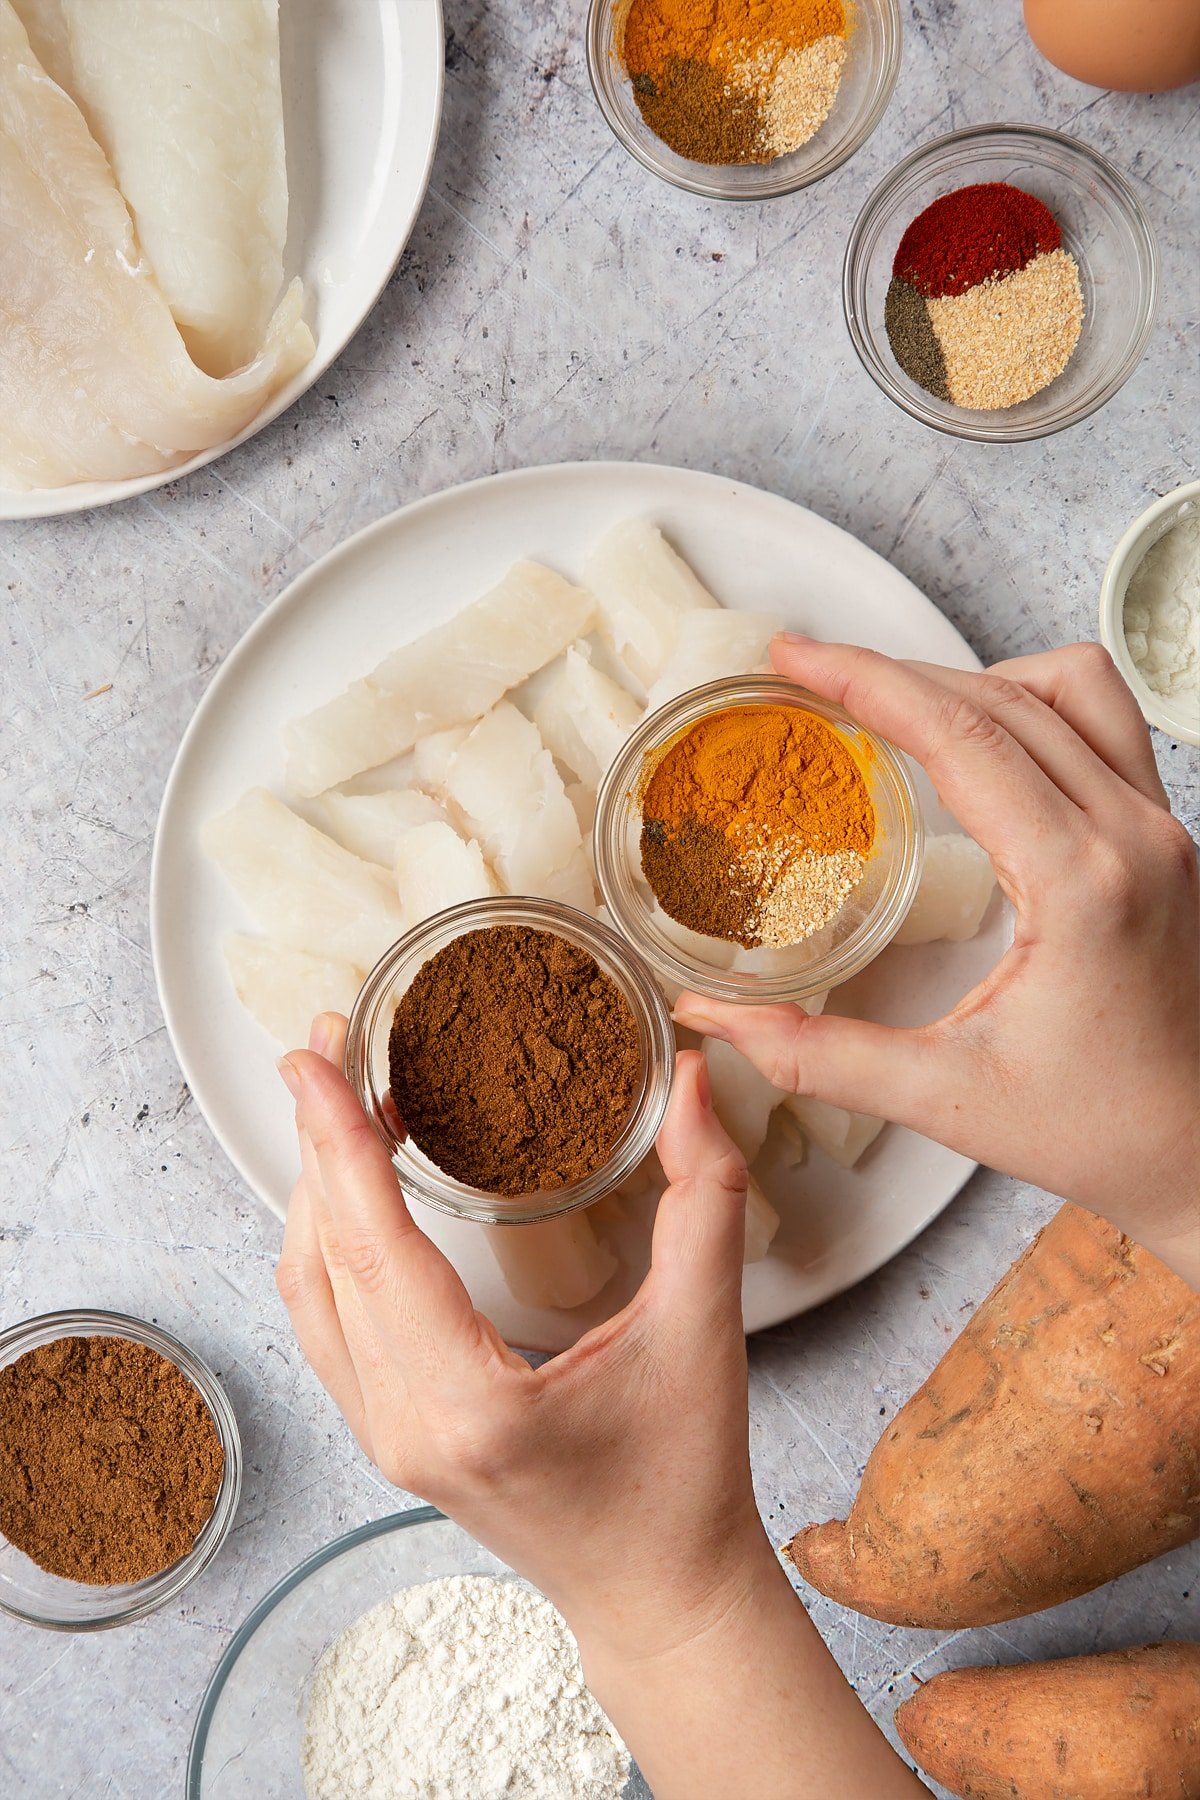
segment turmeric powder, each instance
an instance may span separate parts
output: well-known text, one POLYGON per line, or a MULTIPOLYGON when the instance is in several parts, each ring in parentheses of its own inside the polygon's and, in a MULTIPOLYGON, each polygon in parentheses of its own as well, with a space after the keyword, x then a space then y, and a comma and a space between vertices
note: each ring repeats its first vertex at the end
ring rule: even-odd
POLYGON ((645 122, 668 146, 689 159, 706 163, 765 162, 795 149, 813 135, 828 115, 840 84, 846 54, 847 18, 843 0, 629 0, 619 38, 620 53, 645 122))
POLYGON ((646 776, 641 795, 643 872, 665 912, 689 928, 746 945, 795 943, 832 921, 863 874, 875 839, 876 819, 865 772, 844 739, 821 718, 798 707, 767 705, 728 708, 701 719, 672 743, 646 776))

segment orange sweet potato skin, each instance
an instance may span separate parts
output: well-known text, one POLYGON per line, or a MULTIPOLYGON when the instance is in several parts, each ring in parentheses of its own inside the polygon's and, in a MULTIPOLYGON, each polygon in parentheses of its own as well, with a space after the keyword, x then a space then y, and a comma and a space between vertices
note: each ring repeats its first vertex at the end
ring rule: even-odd
POLYGON ((803 1579, 831 1598, 881 1620, 917 1627, 969 1627, 1011 1619, 1073 1598, 1200 1534, 1200 1295, 1149 1253, 1094 1215, 1065 1205, 988 1297, 921 1389, 902 1408, 873 1450, 848 1520, 807 1527, 792 1540, 787 1552, 803 1579))
POLYGON ((1200 1800, 1200 1643, 1167 1643, 1014 1667, 968 1668, 937 1675, 898 1708, 894 1717, 902 1742, 924 1771, 956 1795, 973 1800, 1200 1800))

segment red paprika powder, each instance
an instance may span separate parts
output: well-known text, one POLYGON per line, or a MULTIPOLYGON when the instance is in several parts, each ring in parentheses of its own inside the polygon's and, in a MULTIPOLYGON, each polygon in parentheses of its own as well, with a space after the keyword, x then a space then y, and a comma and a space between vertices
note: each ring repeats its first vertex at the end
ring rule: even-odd
POLYGON ((909 284, 925 297, 960 296, 979 283, 1015 273, 1040 255, 1060 248, 1062 233, 1056 220, 1040 199, 1004 182, 967 185, 938 198, 912 221, 902 237, 893 264, 893 277, 909 284))

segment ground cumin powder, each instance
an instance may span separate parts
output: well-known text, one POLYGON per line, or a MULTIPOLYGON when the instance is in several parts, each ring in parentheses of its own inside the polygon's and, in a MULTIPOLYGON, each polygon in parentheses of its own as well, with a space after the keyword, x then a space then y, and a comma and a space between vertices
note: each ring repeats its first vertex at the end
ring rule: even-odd
POLYGON ((390 1091, 400 1119, 416 1145, 445 1173, 477 1189, 508 1196, 557 1189, 583 1178, 605 1163, 632 1110, 640 1086, 641 1056, 637 1023, 625 996, 589 953, 554 933, 510 924, 471 931, 451 941, 425 963, 395 1009, 389 1044, 390 1091))
POLYGON ((113 1336, 64 1337, 30 1351, 0 1371, 0 1533, 47 1572, 85 1583, 107 1585, 140 1581, 170 1566, 190 1550, 213 1510, 223 1474, 224 1456, 215 1424, 199 1392, 171 1361, 144 1345, 113 1336))

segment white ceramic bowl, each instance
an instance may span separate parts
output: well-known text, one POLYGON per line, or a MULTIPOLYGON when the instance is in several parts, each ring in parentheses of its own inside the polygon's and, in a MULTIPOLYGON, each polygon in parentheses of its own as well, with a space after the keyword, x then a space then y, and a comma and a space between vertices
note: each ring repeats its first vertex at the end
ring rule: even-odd
POLYGON ((1123 619, 1126 591, 1133 574, 1151 547, 1183 517, 1200 509, 1200 479, 1183 485, 1155 501, 1125 532, 1109 560, 1100 591, 1099 636, 1134 694, 1147 721, 1178 741, 1200 748, 1200 695, 1169 699, 1151 689, 1134 662, 1125 637, 1123 619))

